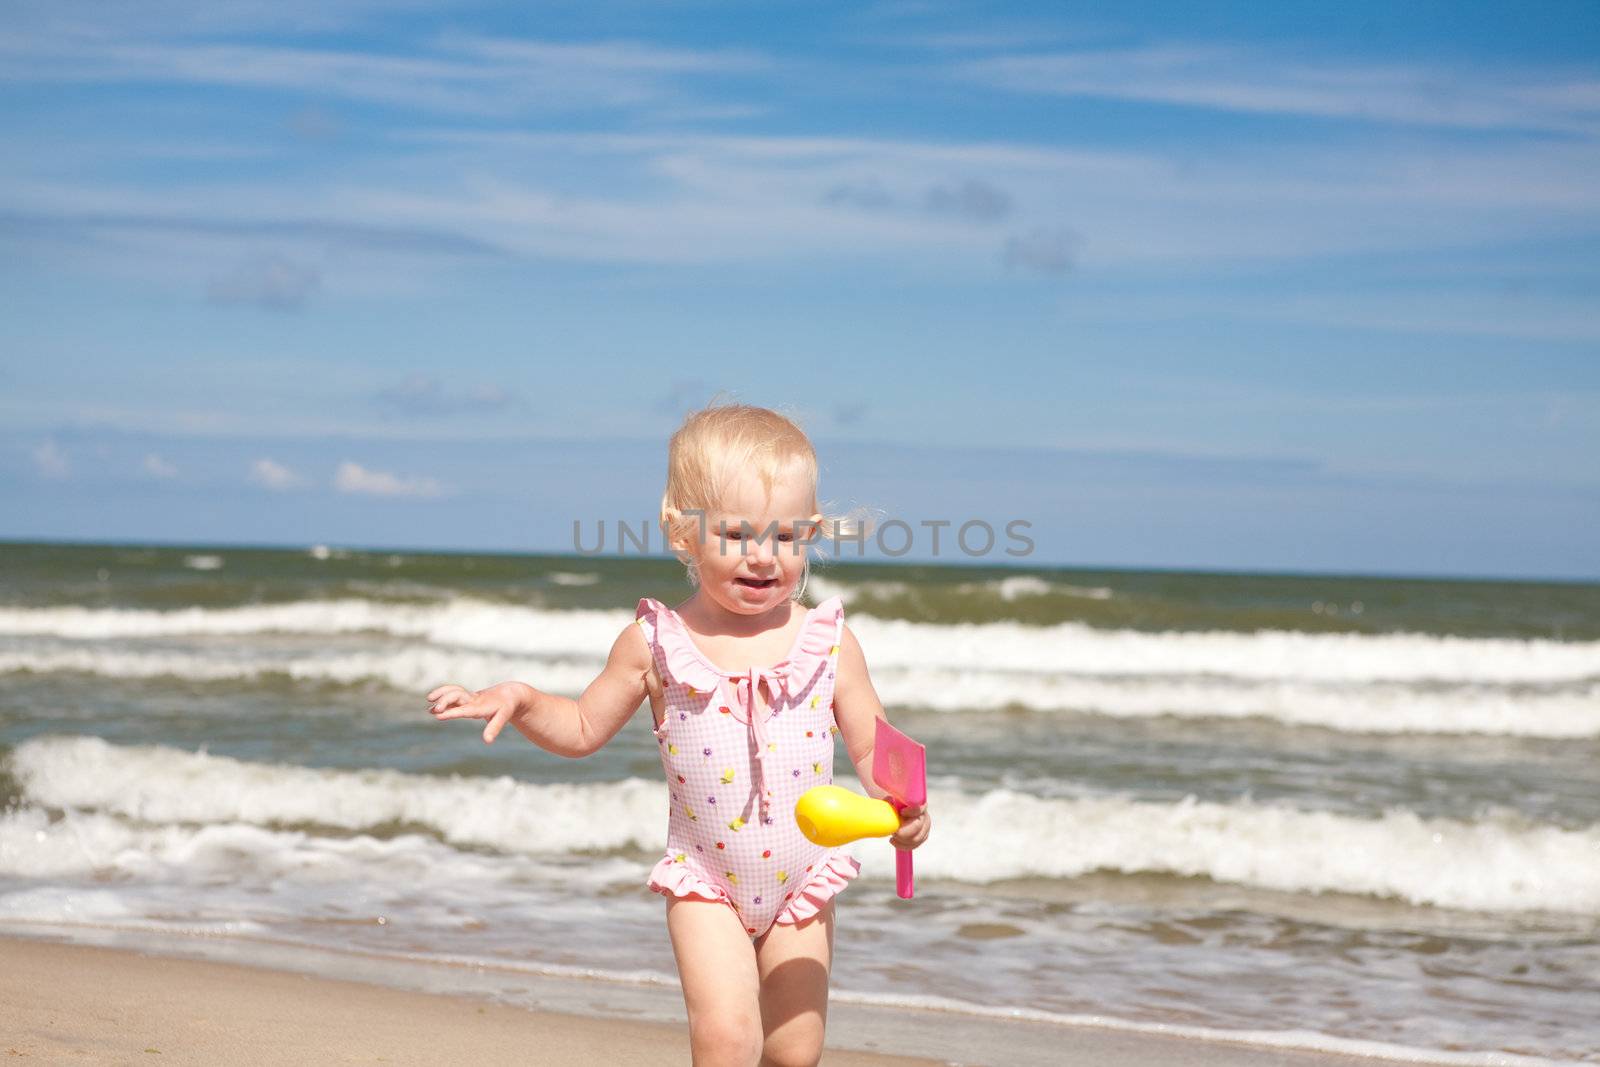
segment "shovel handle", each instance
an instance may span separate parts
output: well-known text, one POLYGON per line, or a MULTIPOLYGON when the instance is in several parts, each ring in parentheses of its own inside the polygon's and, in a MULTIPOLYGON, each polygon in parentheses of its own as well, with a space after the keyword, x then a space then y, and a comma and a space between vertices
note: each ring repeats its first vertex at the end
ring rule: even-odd
MULTIPOLYGON (((913 855, 911 851, 896 848, 896 880, 897 894, 900 899, 914 899, 913 855)), ((890 799, 897 813, 904 809, 907 805, 895 798, 890 799)))

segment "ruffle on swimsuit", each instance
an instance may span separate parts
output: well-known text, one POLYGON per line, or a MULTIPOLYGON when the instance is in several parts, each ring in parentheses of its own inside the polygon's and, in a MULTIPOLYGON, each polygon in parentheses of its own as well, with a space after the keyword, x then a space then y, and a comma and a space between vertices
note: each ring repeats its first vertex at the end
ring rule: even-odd
MULTIPOLYGON (((641 612, 647 609, 656 622, 659 646, 673 679, 708 693, 727 682, 741 682, 738 695, 747 698, 751 678, 758 677, 774 681, 787 692, 797 692, 814 678, 818 669, 834 656, 843 613, 841 597, 836 595, 825 600, 809 610, 786 658, 768 668, 752 667, 745 671, 726 671, 716 666, 704 657, 677 613, 651 598, 641 599, 641 612)), ((742 705, 735 712, 748 710, 742 705)))
MULTIPOLYGON (((828 857, 775 918, 775 924, 793 925, 815 916, 829 900, 843 890, 860 871, 860 862, 847 855, 835 854, 828 857)), ((738 908, 738 902, 720 887, 698 876, 686 865, 668 856, 659 861, 651 871, 648 884, 649 888, 665 896, 684 898, 697 898, 712 902, 723 902, 738 908)))

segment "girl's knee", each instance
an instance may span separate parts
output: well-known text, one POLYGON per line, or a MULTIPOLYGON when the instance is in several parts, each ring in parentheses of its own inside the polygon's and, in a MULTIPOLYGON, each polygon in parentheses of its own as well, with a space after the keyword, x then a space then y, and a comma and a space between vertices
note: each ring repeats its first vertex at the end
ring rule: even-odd
POLYGON ((819 1024, 815 1026, 797 1027, 786 1027, 785 1031, 769 1035, 764 1045, 759 1067, 817 1067, 821 1060, 824 1044, 823 1027, 819 1024))
POLYGON ((755 1064, 762 1053, 763 1033, 759 1018, 753 1013, 721 1010, 702 1013, 690 1020, 691 1042, 695 1065, 755 1064))

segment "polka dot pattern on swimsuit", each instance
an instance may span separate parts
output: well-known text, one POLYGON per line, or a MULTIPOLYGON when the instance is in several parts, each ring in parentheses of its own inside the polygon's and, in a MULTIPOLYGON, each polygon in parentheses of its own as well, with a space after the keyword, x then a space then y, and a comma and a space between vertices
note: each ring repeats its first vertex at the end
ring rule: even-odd
POLYGON ((793 815, 795 801, 810 787, 831 783, 837 725, 833 712, 834 684, 843 625, 842 601, 837 595, 808 610, 788 656, 780 663, 743 672, 722 671, 700 652, 678 614, 652 598, 642 598, 635 617, 650 646, 663 684, 663 720, 653 728, 667 781, 670 808, 667 849, 647 880, 651 889, 664 895, 722 901, 732 907, 753 939, 776 923, 794 923, 814 915, 859 872, 859 862, 840 851, 815 845, 800 834, 793 815))

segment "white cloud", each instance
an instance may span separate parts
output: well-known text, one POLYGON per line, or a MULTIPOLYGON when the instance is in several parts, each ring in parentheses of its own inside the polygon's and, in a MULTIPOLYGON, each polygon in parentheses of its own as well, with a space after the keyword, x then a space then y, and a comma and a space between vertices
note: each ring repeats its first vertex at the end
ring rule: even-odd
POLYGON ((414 51, 389 53, 259 44, 98 37, 51 28, 0 41, 0 75, 12 81, 104 83, 131 82, 243 87, 291 92, 300 97, 373 102, 442 113, 488 117, 598 107, 628 107, 659 103, 680 107, 693 99, 676 84, 684 76, 758 70, 770 66, 767 59, 749 51, 680 49, 628 41, 560 42, 449 33, 414 51))
POLYGON ((264 229, 296 259, 336 264, 340 295, 436 282, 457 262, 453 247, 502 249, 509 268, 519 260, 659 264, 841 261, 992 279, 1008 259, 1002 236, 961 216, 928 213, 926 192, 953 173, 973 175, 1012 198, 1009 233, 1069 230, 1082 236, 1074 266, 1087 277, 1212 268, 1217 264, 1311 260, 1321 256, 1462 248, 1565 237, 1600 220, 1600 146, 1576 142, 1395 144, 1377 150, 1277 144, 1177 159, 1153 150, 1104 151, 1010 143, 766 136, 565 134, 449 130, 402 134, 404 167, 374 166, 335 185, 314 185, 289 193, 264 184, 228 182, 186 189, 185 216, 171 228, 128 229, 127 219, 156 220, 171 211, 170 196, 127 188, 90 188, 59 180, 0 181, 0 197, 19 217, 76 221, 50 246, 63 255, 89 255, 145 280, 156 266, 180 278, 245 235, 264 229), (452 241, 399 263, 397 249, 357 243, 354 235, 400 232, 451 236, 452 241), (540 160, 562 159, 560 174, 543 173, 540 160), (342 235, 313 220, 341 219, 342 235))
POLYGON ((49 439, 36 446, 32 451, 32 456, 37 472, 43 477, 51 479, 63 479, 70 476, 71 464, 65 453, 53 439, 49 439))
POLYGON ((935 142, 858 138, 524 134, 513 132, 452 131, 414 135, 439 145, 453 172, 429 188, 352 196, 329 208, 345 217, 387 215, 474 235, 530 257, 630 262, 751 262, 779 255, 790 261, 817 256, 876 256, 970 270, 993 264, 994 239, 960 218, 925 212, 926 191, 952 170, 974 173, 1012 198, 1017 229, 1066 228, 1084 235, 1083 267, 1184 263, 1403 250, 1565 235, 1600 214, 1600 188, 1591 180, 1600 154, 1588 144, 1497 145, 1476 143, 1385 145, 1381 151, 1269 145, 1222 154, 1175 158, 1158 151, 1081 150, 1007 142, 935 142), (572 190, 526 181, 534 160, 555 154, 592 173, 633 178, 628 194, 610 194, 603 183, 572 190))
POLYGON ((160 479, 170 479, 178 476, 178 468, 155 453, 149 453, 143 459, 141 469, 147 475, 160 479))
POLYGON ((43 34, 93 40, 127 40, 166 34, 190 37, 210 33, 236 34, 251 31, 320 32, 349 29, 411 11, 432 11, 460 6, 459 0, 211 0, 198 6, 189 0, 114 0, 92 4, 20 4, 7 13, 8 29, 18 35, 43 34))
POLYGON ((251 465, 250 480, 269 489, 280 491, 297 487, 303 483, 303 479, 287 468, 268 458, 259 458, 251 465))
POLYGON ((1241 47, 1157 45, 1116 50, 1076 50, 984 57, 955 65, 957 75, 993 87, 1028 93, 1120 99, 1261 114, 1279 114, 1476 129, 1539 130, 1596 136, 1600 131, 1595 105, 1600 86, 1592 76, 1520 69, 1458 68, 1293 59, 1241 47))
POLYGON ((352 461, 344 461, 338 468, 335 479, 335 485, 341 492, 388 496, 438 496, 441 491, 438 481, 428 478, 404 479, 392 473, 369 470, 352 461))
POLYGON ((748 50, 693 50, 623 41, 605 41, 590 43, 555 43, 536 40, 464 34, 445 34, 438 42, 449 49, 490 60, 513 60, 541 68, 571 65, 590 71, 610 74, 633 71, 715 73, 765 69, 771 65, 763 56, 748 50))

